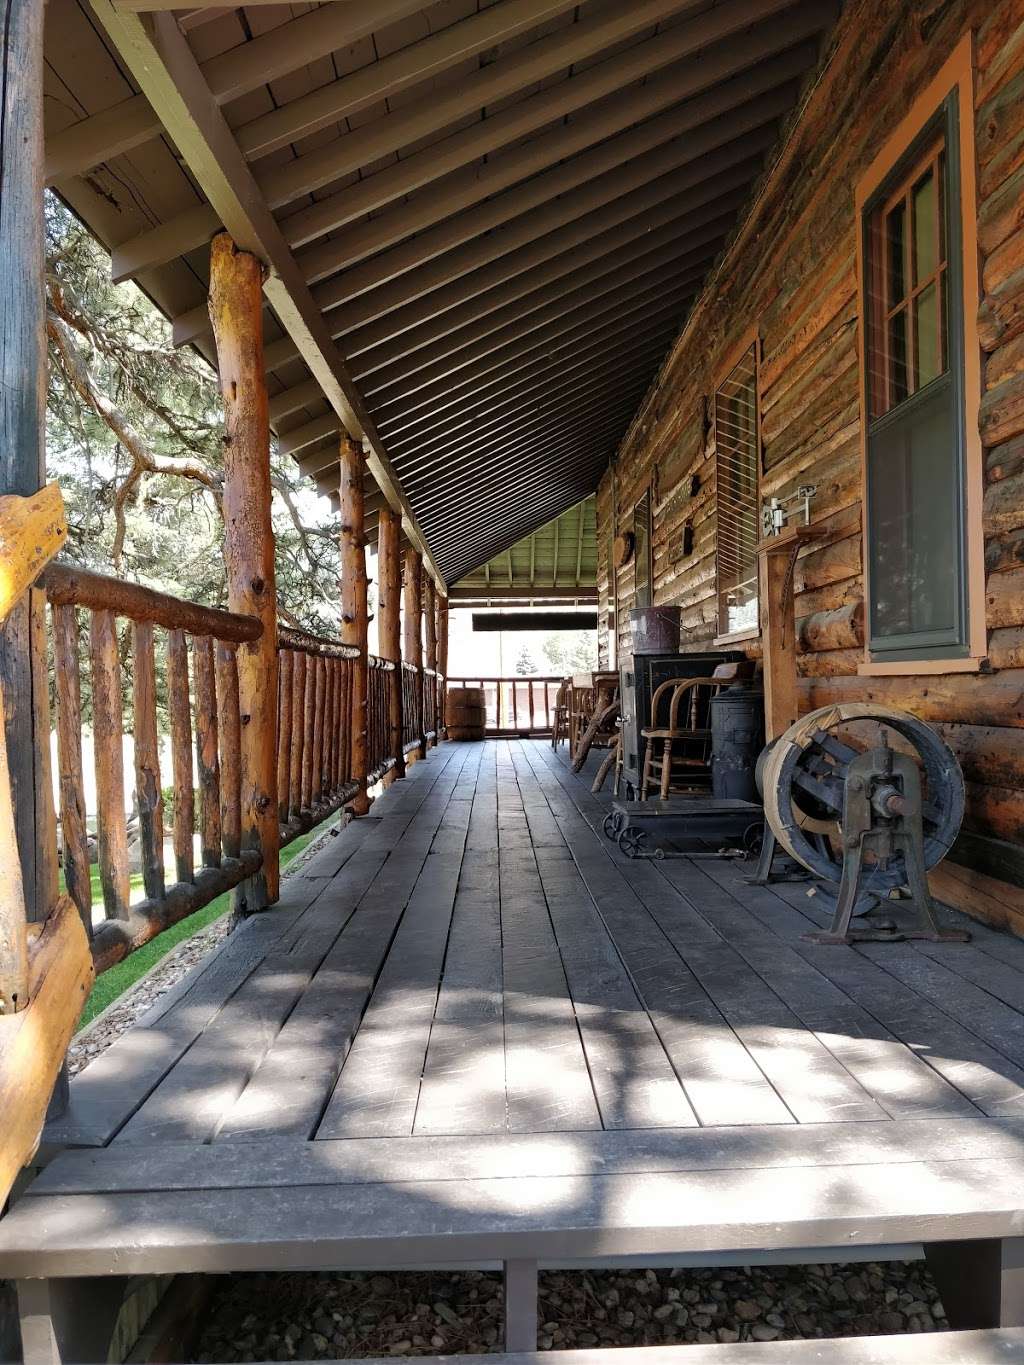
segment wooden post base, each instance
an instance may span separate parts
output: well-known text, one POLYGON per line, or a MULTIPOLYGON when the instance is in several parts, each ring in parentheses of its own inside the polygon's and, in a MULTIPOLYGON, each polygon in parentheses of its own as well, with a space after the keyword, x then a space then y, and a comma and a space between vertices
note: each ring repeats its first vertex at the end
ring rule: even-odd
POLYGON ((1010 1238, 934 1243, 925 1245, 926 1262, 939 1290, 950 1327, 957 1330, 1024 1326, 1024 1238, 1010 1238))
POLYGON ((537 1348, 538 1308, 538 1264, 536 1260, 517 1260, 504 1261, 504 1286, 505 1350, 509 1352, 535 1352, 537 1348))
POLYGON ((106 1361, 128 1281, 124 1276, 19 1281, 17 1285, 24 1365, 91 1365, 106 1361))

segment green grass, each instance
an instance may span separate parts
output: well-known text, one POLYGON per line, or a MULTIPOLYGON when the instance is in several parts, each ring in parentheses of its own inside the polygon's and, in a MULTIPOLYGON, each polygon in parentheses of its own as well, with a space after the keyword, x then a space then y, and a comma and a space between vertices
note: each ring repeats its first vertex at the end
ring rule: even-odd
MULTIPOLYGON (((203 929, 228 912, 230 905, 230 892, 221 895, 204 907, 178 922, 99 977, 87 1001, 77 1028, 82 1029, 104 1009, 128 990, 150 969, 181 942, 203 929)), ((313 838, 322 832, 322 825, 293 840, 281 853, 281 867, 282 871, 306 848, 313 838)), ((98 871, 94 866, 90 871, 94 904, 103 900, 98 871)), ((132 893, 142 888, 141 874, 131 877, 132 893)))

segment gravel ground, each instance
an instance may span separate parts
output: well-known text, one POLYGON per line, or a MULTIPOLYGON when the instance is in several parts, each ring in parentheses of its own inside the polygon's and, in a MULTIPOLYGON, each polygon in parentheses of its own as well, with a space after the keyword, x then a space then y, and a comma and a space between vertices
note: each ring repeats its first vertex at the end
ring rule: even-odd
MULTIPOLYGON (((230 930, 231 916, 227 913, 211 925, 184 941, 163 959, 133 987, 111 1005, 73 1040, 68 1055, 69 1074, 74 1075, 101 1053, 148 1011, 157 1000, 184 977, 226 937, 230 930)), ((333 820, 331 826, 309 844, 284 872, 283 879, 296 874, 331 836, 337 822, 333 820)))
MULTIPOLYGON (((937 1331, 946 1327, 944 1310, 923 1261, 905 1262, 669 1270, 543 1272, 540 1281, 542 1349, 730 1342, 937 1331)), ((232 1276, 221 1283, 207 1310, 192 1360, 205 1363, 491 1352, 501 1350, 502 1293, 500 1276, 479 1272, 409 1274, 319 1273, 232 1276)))

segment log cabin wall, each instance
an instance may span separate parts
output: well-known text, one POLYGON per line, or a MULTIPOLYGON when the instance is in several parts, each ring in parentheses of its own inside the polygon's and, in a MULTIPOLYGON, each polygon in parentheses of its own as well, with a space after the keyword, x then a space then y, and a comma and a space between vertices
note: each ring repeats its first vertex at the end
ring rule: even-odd
MULTIPOLYGON (((648 487, 653 490, 654 602, 683 606, 684 648, 702 648, 718 634, 716 584, 716 508, 714 430, 708 411, 726 359, 755 327, 761 338, 762 498, 788 495, 807 482, 818 485, 811 518, 827 535, 802 553, 795 572, 795 608, 801 635, 802 704, 807 710, 841 698, 871 700, 908 709, 938 726, 960 758, 968 785, 967 818, 955 858, 983 873, 1024 884, 1024 209, 1024 4, 1019 0, 907 0, 848 0, 818 80, 809 88, 735 238, 722 257, 600 486, 597 498, 603 663, 611 656, 607 623, 616 591, 619 658, 629 653, 628 616, 634 593, 633 563, 614 573, 610 562, 612 534, 632 528, 633 508, 648 487), (980 425, 984 454, 984 478, 985 604, 988 660, 977 673, 910 670, 906 676, 863 677, 862 486, 855 187, 892 133, 968 33, 973 33, 977 225, 981 296, 978 330, 982 351, 980 425), (692 549, 684 554, 683 532, 692 525, 692 549)), ((757 639, 742 646, 756 657, 757 639)))

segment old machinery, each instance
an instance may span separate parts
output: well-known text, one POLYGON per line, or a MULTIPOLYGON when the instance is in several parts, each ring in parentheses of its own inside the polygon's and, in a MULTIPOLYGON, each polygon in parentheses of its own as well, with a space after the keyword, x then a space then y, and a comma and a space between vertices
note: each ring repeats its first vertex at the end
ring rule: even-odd
POLYGON ((793 519, 797 518, 796 524, 808 525, 810 521, 810 504, 817 491, 817 485, 805 484, 799 487, 796 493, 786 498, 773 497, 763 500, 761 514, 763 538, 780 535, 786 525, 793 523, 793 519))
POLYGON ((910 714, 864 703, 844 703, 815 710, 792 725, 765 753, 761 774, 766 818, 780 846, 826 885, 817 890, 835 904, 831 928, 807 936, 813 941, 827 944, 908 939, 964 942, 969 935, 938 927, 925 873, 945 857, 959 832, 964 809, 964 781, 955 756, 934 730, 910 714), (892 911, 902 910, 899 923, 869 917, 883 905, 892 911), (853 925, 853 916, 867 916, 853 925))

